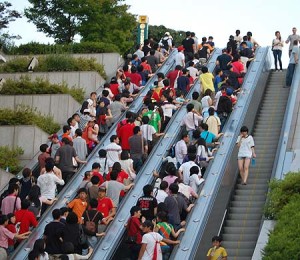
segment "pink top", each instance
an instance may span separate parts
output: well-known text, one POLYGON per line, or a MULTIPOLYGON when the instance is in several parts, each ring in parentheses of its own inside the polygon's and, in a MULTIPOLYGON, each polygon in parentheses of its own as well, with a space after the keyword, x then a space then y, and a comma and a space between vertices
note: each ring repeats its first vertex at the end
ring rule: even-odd
POLYGON ((8 239, 13 239, 15 235, 16 234, 14 234, 4 227, 4 225, 0 225, 0 247, 2 247, 7 249, 8 247, 8 239))
POLYGON ((164 176, 163 181, 164 181, 168 182, 168 186, 169 188, 170 184, 174 183, 175 181, 178 177, 177 176, 169 175, 165 177, 164 176))
POLYGON ((16 196, 11 194, 12 195, 9 195, 2 200, 2 203, 1 208, 2 214, 6 215, 10 213, 14 213, 16 211, 21 209, 21 201, 19 197, 16 199, 16 196), (16 206, 14 210, 15 201, 16 200, 16 206))

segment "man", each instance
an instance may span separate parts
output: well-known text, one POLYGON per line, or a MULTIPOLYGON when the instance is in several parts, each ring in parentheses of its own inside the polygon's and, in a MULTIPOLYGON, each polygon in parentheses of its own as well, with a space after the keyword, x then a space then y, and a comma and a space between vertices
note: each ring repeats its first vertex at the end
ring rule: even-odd
POLYGON ((296 34, 297 30, 294 26, 292 29, 292 34, 288 36, 287 40, 285 42, 286 44, 290 43, 289 48, 289 57, 291 56, 292 50, 294 46, 294 42, 295 40, 300 43, 300 35, 298 35, 296 34))
POLYGON ((201 131, 200 137, 204 139, 206 143, 209 148, 215 147, 215 145, 220 144, 216 142, 223 134, 224 133, 219 133, 217 136, 212 133, 208 131, 208 125, 204 123, 203 122, 200 126, 200 133, 201 131))
POLYGON ((187 114, 183 119, 181 123, 181 126, 185 126, 186 130, 187 131, 190 138, 192 141, 192 134, 195 129, 199 126, 199 122, 203 120, 203 117, 194 109, 194 105, 190 103, 186 105, 187 110, 187 114))
POLYGON ((96 116, 96 112, 97 100, 97 93, 95 92, 91 92, 90 97, 91 98, 87 99, 88 104, 88 108, 86 109, 88 109, 91 116, 96 116))
POLYGON ((178 168, 183 162, 184 157, 187 155, 187 145, 189 142, 189 136, 187 132, 184 132, 182 135, 182 136, 181 140, 176 143, 175 148, 175 155, 177 162, 178 166, 177 164, 178 168))
MULTIPOLYGON (((48 154, 49 148, 47 144, 44 144, 40 145, 40 150, 41 154, 38 157, 38 161, 40 169, 44 168, 45 164, 45 160, 50 157, 50 156, 49 152, 48 154)), ((37 175, 36 177, 38 177, 37 175)))
POLYGON ((62 176, 64 180, 65 183, 68 183, 71 178, 74 174, 75 170, 73 163, 73 158, 75 159, 77 163, 86 164, 86 161, 82 160, 78 157, 74 148, 70 144, 70 143, 69 139, 63 137, 62 142, 63 146, 58 149, 56 154, 55 157, 55 161, 58 165, 58 167, 62 172, 62 176))
POLYGON ((112 124, 113 123, 117 122, 121 114, 127 109, 126 104, 126 103, 121 102, 121 98, 122 98, 121 94, 117 94, 115 97, 115 99, 108 107, 111 111, 111 113, 113 117, 111 120, 112 120, 112 124))
POLYGON ((139 254, 138 260, 152 260, 154 259, 161 260, 163 256, 162 255, 161 247, 160 246, 160 242, 164 242, 166 243, 175 245, 180 243, 179 239, 175 241, 165 238, 163 238, 159 233, 155 232, 153 232, 154 226, 154 225, 151 221, 147 220, 142 224, 142 230, 144 234, 142 238, 142 245, 139 254))
POLYGON ((185 95, 187 94, 189 89, 190 83, 189 77, 188 74, 188 70, 184 68, 183 70, 182 68, 182 75, 177 78, 177 89, 179 90, 185 95))
POLYGON ((76 121, 73 117, 69 117, 71 118, 68 118, 67 122, 71 129, 70 135, 72 139, 75 138, 75 132, 77 128, 78 130, 78 125, 76 121))
POLYGON ((204 124, 205 122, 208 126, 208 130, 216 136, 219 134, 220 130, 221 122, 219 117, 215 115, 215 109, 212 107, 211 106, 208 110, 208 112, 209 116, 205 119, 204 120, 204 124))
POLYGON ((161 46, 157 43, 155 43, 153 47, 154 51, 155 49, 155 53, 154 56, 158 59, 160 66, 165 60, 165 58, 161 50, 161 46))
POLYGON ((46 225, 45 228, 44 233, 44 237, 46 245, 45 251, 49 254, 51 255, 55 254, 59 254, 63 253, 62 248, 62 242, 64 226, 65 226, 61 221, 60 223, 61 214, 60 209, 54 209, 52 212, 53 221, 46 225))
POLYGON ((135 171, 138 172, 141 168, 143 164, 143 156, 147 155, 148 151, 148 146, 147 141, 142 135, 142 134, 141 130, 139 126, 135 126, 133 130, 133 134, 135 134, 129 138, 128 143, 129 141, 131 159, 133 160, 133 166, 135 171))
POLYGON ((189 63, 189 67, 186 69, 189 71, 189 75, 193 78, 194 82, 199 74, 199 72, 197 68, 195 68, 195 65, 193 61, 190 61, 189 63))
POLYGON ((72 142, 71 131, 71 127, 68 125, 64 125, 63 128, 63 133, 62 138, 66 138, 69 139, 70 142, 72 142))
POLYGON ((171 52, 172 48, 172 41, 173 39, 169 32, 166 32, 163 38, 162 37, 159 43, 159 45, 160 45, 162 49, 164 54, 167 55, 171 52))
POLYGON ((111 143, 107 145, 105 149, 107 152, 107 160, 108 166, 110 169, 110 171, 112 167, 115 162, 119 162, 120 160, 120 155, 122 151, 122 149, 120 145, 119 144, 119 139, 117 135, 113 135, 110 137, 110 141, 111 143))
POLYGON ((157 213, 157 200, 153 195, 153 186, 149 184, 148 184, 143 187, 143 196, 138 199, 136 206, 138 206, 141 210, 142 216, 143 216, 148 220, 153 220, 155 217, 157 213))
POLYGON ((108 223, 112 220, 116 213, 116 208, 114 204, 113 203, 112 199, 111 199, 108 197, 106 197, 106 188, 105 186, 101 186, 99 187, 98 198, 98 203, 97 210, 102 213, 103 217, 104 217, 102 220, 103 223, 108 223))
POLYGON ((126 118, 123 120, 118 124, 116 132, 117 132, 117 136, 119 137, 122 150, 130 150, 129 139, 133 134, 133 130, 135 126, 133 116, 132 118, 132 114, 129 110, 127 114, 126 112, 126 118))
POLYGON ((80 160, 85 160, 88 154, 86 142, 82 137, 82 130, 78 128, 77 130, 76 128, 75 135, 73 141, 73 146, 80 160))
POLYGON ((20 222, 20 228, 18 233, 20 234, 27 233, 29 230, 30 232, 30 227, 35 227, 39 224, 38 223, 35 216, 33 212, 29 211, 28 209, 31 204, 29 200, 27 199, 26 199, 21 202, 21 209, 15 212, 16 222, 16 223, 20 222))
POLYGON ((284 87, 289 87, 291 86, 293 77, 296 64, 298 64, 299 59, 299 55, 298 40, 294 40, 293 45, 293 47, 291 53, 288 67, 286 77, 286 86, 284 87))
POLYGON ((69 208, 75 213, 78 218, 78 223, 82 224, 83 223, 82 216, 88 206, 87 199, 87 195, 88 197, 87 190, 84 188, 82 188, 78 190, 78 197, 72 200, 71 202, 67 203, 68 208, 69 208))
POLYGON ((148 116, 150 120, 149 124, 153 126, 158 134, 159 132, 160 134, 161 126, 161 118, 159 112, 155 111, 157 110, 157 106, 156 108, 153 103, 150 103, 148 106, 148 112, 144 113, 143 116, 148 116))
POLYGON ((193 166, 197 166, 199 168, 199 172, 201 172, 200 167, 195 163, 196 155, 194 154, 188 154, 188 160, 190 161, 183 163, 180 167, 178 171, 179 175, 179 176, 183 176, 180 178, 182 179, 184 184, 189 185, 190 170, 193 166))
POLYGON ((222 54, 217 57, 216 65, 220 68, 223 72, 228 70, 228 64, 229 66, 232 60, 231 56, 229 54, 229 49, 227 52, 227 49, 223 49, 222 52, 222 54))
POLYGON ((142 78, 140 74, 138 73, 137 72, 137 67, 133 66, 131 68, 131 72, 130 79, 131 83, 137 85, 135 86, 140 87, 142 84, 142 78))
POLYGON ((147 63, 151 66, 151 69, 152 73, 155 73, 157 69, 161 64, 160 65, 159 61, 157 57, 155 57, 155 50, 153 49, 150 50, 150 55, 148 56, 146 56, 147 63))
POLYGON ((48 146, 49 146, 49 152, 51 157, 54 158, 55 158, 55 155, 57 151, 61 146, 61 142, 59 141, 58 137, 59 136, 55 133, 50 136, 47 138, 51 141, 48 146))
POLYGON ((232 107, 233 107, 231 98, 229 97, 231 96, 233 92, 231 88, 227 88, 225 93, 219 99, 218 105, 217 108, 217 113, 220 119, 221 123, 220 131, 222 131, 223 128, 232 111, 232 107))
POLYGON ((185 61, 187 62, 192 60, 193 58, 193 54, 194 54, 196 49, 195 45, 195 41, 194 40, 191 36, 191 32, 187 31, 186 33, 186 37, 182 42, 182 44, 185 50, 184 53, 185 57, 185 61))
POLYGON ((192 99, 189 103, 193 104, 194 106, 195 111, 200 115, 201 115, 202 111, 202 104, 198 101, 200 94, 198 92, 194 91, 192 94, 192 99))
POLYGON ((177 52, 175 59, 176 65, 177 67, 178 65, 182 67, 183 69, 185 66, 185 58, 184 54, 185 48, 182 46, 180 46, 176 49, 178 50, 178 54, 177 52))
POLYGON ((195 204, 191 204, 188 206, 183 196, 178 195, 178 193, 179 187, 177 183, 172 183, 169 187, 169 196, 165 199, 164 204, 165 202, 168 213, 169 223, 173 225, 174 229, 177 230, 182 226, 181 219, 182 221, 181 215, 185 213, 186 212, 190 212, 194 205, 195 204))

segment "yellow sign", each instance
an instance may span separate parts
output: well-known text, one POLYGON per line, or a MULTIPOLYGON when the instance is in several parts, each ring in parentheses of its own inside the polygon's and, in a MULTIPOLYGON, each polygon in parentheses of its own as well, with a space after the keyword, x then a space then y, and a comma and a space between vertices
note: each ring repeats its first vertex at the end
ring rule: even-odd
POLYGON ((148 23, 148 17, 146 15, 143 15, 139 16, 139 23, 146 24, 144 23, 148 23))

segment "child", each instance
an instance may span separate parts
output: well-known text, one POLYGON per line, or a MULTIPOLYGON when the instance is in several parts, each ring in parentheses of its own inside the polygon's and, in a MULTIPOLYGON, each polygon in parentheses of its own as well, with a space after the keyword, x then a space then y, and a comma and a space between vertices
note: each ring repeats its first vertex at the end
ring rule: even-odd
POLYGON ((209 250, 207 254, 207 259, 210 260, 217 260, 221 259, 223 260, 227 260, 227 254, 226 250, 222 247, 221 246, 222 238, 218 236, 214 236, 212 239, 212 241, 213 247, 209 249, 209 250))
POLYGON ((78 223, 82 224, 83 223, 82 216, 88 205, 87 200, 87 190, 84 188, 82 188, 78 190, 78 198, 75 199, 68 203, 67 204, 68 208, 71 208, 73 212, 77 215, 78 219, 78 223))

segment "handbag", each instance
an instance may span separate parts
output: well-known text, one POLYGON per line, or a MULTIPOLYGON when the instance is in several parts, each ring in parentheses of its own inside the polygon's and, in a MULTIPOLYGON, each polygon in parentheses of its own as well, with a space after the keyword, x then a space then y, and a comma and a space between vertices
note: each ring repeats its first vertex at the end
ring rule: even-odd
POLYGON ((79 245, 83 245, 87 244, 87 237, 85 233, 84 232, 83 228, 81 224, 79 224, 79 236, 78 241, 79 245))
MULTIPOLYGON (((128 244, 136 244, 137 237, 136 235, 132 236, 129 236, 128 233, 125 239, 125 243, 128 244)), ((128 230, 130 229, 131 223, 131 217, 128 224, 128 230)))

